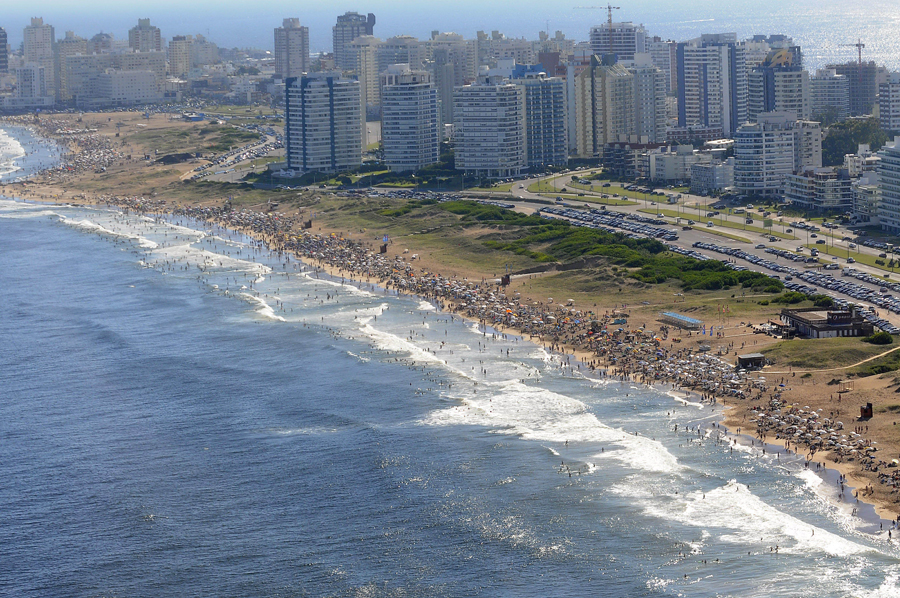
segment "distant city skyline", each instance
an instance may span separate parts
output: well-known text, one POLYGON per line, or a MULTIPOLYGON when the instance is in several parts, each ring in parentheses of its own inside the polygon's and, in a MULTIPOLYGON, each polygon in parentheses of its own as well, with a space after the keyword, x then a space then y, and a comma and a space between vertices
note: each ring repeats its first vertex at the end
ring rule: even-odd
MULTIPOLYGON (((69 29, 87 38, 103 30, 122 40, 139 18, 150 18, 167 40, 176 35, 202 34, 223 47, 253 47, 273 51, 273 31, 287 17, 298 17, 302 25, 310 28, 310 52, 331 51, 331 29, 337 16, 347 11, 377 14, 376 36, 383 39, 403 33, 427 40, 432 30, 453 31, 471 39, 478 30, 498 30, 508 36, 535 39, 541 30, 562 31, 570 38, 587 41, 590 26, 606 22, 606 10, 579 10, 574 7, 593 3, 574 1, 564 7, 531 0, 513 3, 437 2, 425 6, 417 2, 376 0, 334 3, 299 3, 280 0, 250 7, 246 3, 228 2, 219 3, 197 2, 187 5, 169 0, 120 4, 104 0, 92 4, 90 13, 82 5, 67 1, 48 1, 5 7, 2 22, 14 50, 22 42, 22 30, 35 15, 54 26, 59 38, 69 29)), ((706 32, 735 31, 739 37, 763 33, 786 33, 805 48, 816 50, 806 57, 811 64, 853 59, 853 49, 842 48, 839 44, 855 42, 857 37, 867 38, 867 57, 892 68, 899 68, 896 36, 885 34, 894 28, 894 4, 885 0, 875 0, 862 7, 837 0, 800 0, 789 4, 774 0, 744 1, 725 3, 708 0, 636 0, 614 12, 614 20, 644 23, 650 34, 682 41, 706 32)))

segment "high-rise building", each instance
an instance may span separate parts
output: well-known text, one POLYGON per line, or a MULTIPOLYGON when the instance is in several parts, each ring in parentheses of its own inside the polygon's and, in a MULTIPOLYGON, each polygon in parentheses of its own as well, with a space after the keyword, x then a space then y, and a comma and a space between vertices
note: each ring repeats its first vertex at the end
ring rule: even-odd
POLYGON ((469 175, 485 178, 498 178, 518 176, 525 165, 524 113, 523 88, 510 83, 491 79, 483 79, 474 84, 457 87, 454 92, 454 125, 455 167, 469 175))
POLYGON ((794 137, 792 125, 796 117, 792 114, 763 114, 758 116, 757 122, 743 125, 734 133, 734 156, 735 160, 734 175, 735 188, 742 193, 753 195, 776 195, 782 191, 785 177, 794 172, 794 137))
POLYGON ((597 56, 593 56, 589 67, 579 74, 575 80, 576 144, 576 152, 579 157, 585 158, 600 157, 606 144, 616 141, 620 135, 631 135, 634 130, 635 105, 634 96, 634 77, 623 65, 614 63, 613 55, 607 55, 601 59, 597 56))
POLYGON ((892 142, 888 142, 878 153, 880 160, 877 167, 877 172, 879 179, 878 187, 880 192, 880 200, 878 204, 877 212, 882 229, 893 234, 900 234, 900 135, 892 142))
POLYGON ((744 49, 736 43, 736 34, 704 34, 700 38, 684 43, 679 43, 677 48, 678 98, 678 127, 708 127, 721 128, 725 135, 729 135, 747 121, 747 74, 744 49))
POLYGON ((785 177, 798 172, 822 167, 821 138, 821 128, 819 122, 797 121, 793 112, 772 112, 758 115, 756 122, 744 125, 734 135, 734 156, 735 160, 734 185, 741 193, 769 196, 779 194, 783 190, 785 177))
POLYGON ((883 130, 898 133, 900 133, 900 73, 891 73, 888 82, 879 84, 879 111, 880 125, 883 130))
POLYGON ((0 26, 0 73, 4 74, 8 72, 8 44, 6 31, 0 26))
POLYGON ((643 25, 636 25, 631 22, 623 22, 593 26, 590 30, 590 41, 591 49, 594 55, 602 56, 614 53, 619 61, 633 60, 636 53, 647 53, 647 33, 643 25))
POLYGON ((647 42, 647 50, 651 57, 652 63, 665 74, 665 90, 667 94, 673 94, 677 89, 677 43, 673 41, 664 41, 656 35, 647 42))
POLYGON ((342 77, 340 72, 309 73, 299 78, 286 79, 285 137, 288 168, 304 172, 341 172, 358 168, 362 162, 362 123, 359 82, 342 77))
POLYGON ((168 71, 171 76, 184 79, 188 78, 191 68, 191 38, 187 36, 176 36, 169 42, 168 49, 168 58, 169 66, 168 71))
POLYGON ((799 64, 799 49, 781 49, 771 51, 764 61, 750 72, 748 83, 748 120, 753 122, 759 114, 769 112, 793 112, 798 120, 811 118, 809 80, 808 73, 799 64))
POLYGON ((830 113, 834 119, 838 121, 845 120, 850 114, 850 104, 849 79, 844 75, 838 75, 834 69, 818 69, 815 76, 810 78, 810 105, 812 118, 820 118, 830 113))
POLYGON ((337 22, 333 29, 333 49, 335 68, 343 70, 354 70, 354 57, 349 45, 356 39, 363 35, 374 35, 375 16, 371 13, 365 16, 355 12, 348 12, 337 17, 337 22))
POLYGON ((427 57, 427 49, 424 43, 412 36, 402 35, 390 38, 379 44, 376 49, 378 73, 383 73, 391 64, 409 64, 414 71, 422 69, 427 57))
POLYGON ((66 68, 66 61, 69 56, 81 55, 88 54, 88 44, 87 40, 76 35, 71 31, 67 31, 64 38, 59 40, 56 45, 56 52, 57 56, 56 65, 58 69, 58 74, 57 79, 58 83, 57 96, 60 101, 67 102, 73 97, 68 88, 68 80, 66 68))
POLYGON ((220 61, 219 50, 218 46, 214 43, 206 39, 203 35, 197 34, 193 38, 190 48, 191 64, 192 68, 199 67, 207 65, 216 64, 220 61))
POLYGON ((55 41, 55 32, 52 26, 44 24, 42 17, 31 18, 30 25, 24 28, 24 40, 23 44, 24 54, 24 64, 37 65, 43 68, 43 79, 47 94, 54 97, 56 92, 54 47, 55 41))
POLYGON ((160 52, 163 50, 161 33, 159 28, 151 25, 149 18, 138 20, 138 25, 130 29, 128 33, 128 44, 131 49, 137 52, 145 52, 156 51, 160 52))
POLYGON ((308 27, 301 26, 298 18, 284 18, 282 27, 274 28, 275 60, 275 74, 277 78, 284 79, 291 77, 299 77, 310 70, 309 33, 308 27))
POLYGON ((799 120, 793 124, 794 140, 794 171, 799 172, 810 169, 822 168, 822 134, 821 123, 815 121, 799 120))
POLYGON ((636 135, 640 138, 646 138, 648 143, 663 143, 666 139, 666 127, 667 117, 665 84, 666 80, 665 73, 652 64, 649 55, 637 55, 638 60, 633 61, 625 67, 633 77, 634 85, 634 108, 635 112, 631 134, 636 135))
POLYGON ((856 60, 843 64, 828 65, 826 68, 835 70, 837 74, 847 76, 849 83, 850 105, 850 116, 856 116, 873 114, 877 89, 876 81, 878 69, 874 61, 864 62, 860 65, 856 60))
POLYGON ((95 100, 94 95, 97 91, 97 81, 100 81, 99 75, 108 71, 130 71, 149 72, 153 74, 155 89, 144 90, 146 77, 141 76, 136 78, 120 77, 116 79, 110 79, 110 83, 140 84, 143 88, 138 95, 144 94, 149 97, 163 90, 166 74, 166 65, 165 54, 161 52, 128 52, 111 54, 78 54, 66 57, 64 66, 61 70, 65 75, 68 96, 75 99, 76 105, 89 106, 95 100))
POLYGON ((549 77, 543 72, 531 72, 512 78, 510 82, 522 87, 524 95, 524 127, 526 162, 527 167, 563 166, 567 164, 568 156, 565 80, 555 77, 549 77))
POLYGON ((369 107, 375 108, 381 105, 381 94, 377 51, 382 41, 370 35, 364 35, 355 39, 350 45, 350 50, 353 55, 353 69, 349 70, 355 75, 360 84, 361 102, 364 118, 369 107))
POLYGON ((439 161, 441 138, 437 91, 429 72, 411 70, 408 64, 389 65, 381 77, 382 109, 382 143, 385 164, 393 171, 414 171, 439 161))
POLYGON ((433 79, 438 91, 441 113, 441 119, 444 124, 453 123, 453 89, 474 80, 476 72, 477 44, 476 40, 466 40, 460 35, 453 33, 435 33, 430 41, 426 44, 431 53, 431 61, 429 67, 433 73, 433 79))

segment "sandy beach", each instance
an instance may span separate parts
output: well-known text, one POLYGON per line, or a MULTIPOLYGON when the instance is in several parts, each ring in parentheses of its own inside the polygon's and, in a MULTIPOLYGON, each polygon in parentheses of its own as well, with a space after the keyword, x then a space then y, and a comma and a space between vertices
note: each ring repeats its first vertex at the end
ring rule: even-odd
MULTIPOLYGON (((518 335, 555 353, 561 366, 587 375, 632 381, 660 388, 725 408, 723 423, 730 431, 786 448, 809 459, 811 467, 824 465, 845 475, 845 502, 872 503, 882 519, 900 519, 900 468, 889 466, 900 454, 900 411, 858 422, 859 406, 900 390, 900 382, 890 375, 854 379, 852 389, 839 392, 841 371, 796 369, 777 364, 758 372, 737 372, 732 364, 737 353, 760 351, 778 341, 751 331, 743 318, 724 313, 716 324, 717 334, 699 339, 696 334, 663 325, 657 319, 657 307, 615 302, 612 297, 597 296, 592 303, 536 295, 534 286, 544 274, 536 273, 514 276, 508 286, 500 286, 498 274, 458 263, 450 267, 412 237, 393 241, 382 255, 373 233, 328 225, 315 218, 312 229, 301 228, 314 210, 307 207, 279 207, 276 212, 264 203, 233 210, 225 197, 185 203, 167 196, 163 184, 177 181, 197 163, 164 167, 137 160, 147 150, 112 127, 73 132, 60 122, 33 124, 41 134, 56 138, 73 152, 69 164, 7 187, 5 194, 27 200, 105 205, 152 214, 175 214, 212 222, 247 233, 276 250, 289 252, 337 279, 372 284, 394 292, 418 295, 449 313, 477 321, 488 334, 518 335), (104 180, 127 181, 132 172, 132 185, 117 183, 122 193, 99 193, 104 180), (154 181, 154 194, 144 194, 148 178, 154 181), (798 422, 786 416, 800 417, 804 431, 797 437, 798 422), (844 443, 828 445, 833 433, 844 443), (709 348, 700 351, 699 340, 709 348), (811 419, 830 423, 810 424, 811 419)), ((164 115, 155 115, 146 125, 163 128, 171 123, 164 115)), ((101 123, 102 114, 84 119, 101 123)), ((182 129, 193 125, 174 123, 182 129)))

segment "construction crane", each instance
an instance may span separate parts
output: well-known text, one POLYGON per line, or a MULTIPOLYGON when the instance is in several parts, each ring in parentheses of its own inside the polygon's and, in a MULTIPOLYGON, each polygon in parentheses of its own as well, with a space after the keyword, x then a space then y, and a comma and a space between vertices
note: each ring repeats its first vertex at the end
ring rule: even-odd
POLYGON ((858 38, 858 42, 855 44, 841 44, 840 47, 856 47, 858 51, 858 68, 857 75, 860 94, 863 87, 863 80, 862 53, 862 49, 866 46, 861 42, 861 38, 858 38))
POLYGON ((854 44, 841 44, 840 47, 856 47, 858 50, 858 64, 861 69, 862 63, 862 50, 865 46, 858 37, 858 43, 854 44))
POLYGON ((609 4, 606 6, 585 6, 573 7, 577 10, 608 10, 608 16, 609 54, 613 54, 613 28, 612 11, 622 9, 620 7, 609 4))

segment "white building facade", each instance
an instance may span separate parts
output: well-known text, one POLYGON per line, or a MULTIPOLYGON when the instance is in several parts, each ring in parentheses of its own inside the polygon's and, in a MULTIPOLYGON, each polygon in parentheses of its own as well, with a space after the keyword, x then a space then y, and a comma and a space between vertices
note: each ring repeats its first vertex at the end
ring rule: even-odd
POLYGON ((511 83, 485 81, 459 87, 454 90, 454 137, 456 169, 480 178, 500 178, 518 176, 526 164, 524 103, 522 87, 511 83))
POLYGON ((415 171, 439 161, 441 137, 437 90, 428 72, 411 70, 408 64, 390 66, 382 76, 382 139, 385 165, 393 171, 415 171))
POLYGON ((341 172, 358 168, 362 161, 362 144, 359 82, 343 78, 337 71, 311 74, 286 80, 285 138, 288 168, 302 172, 341 172))

